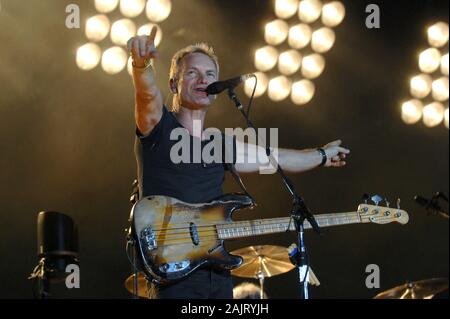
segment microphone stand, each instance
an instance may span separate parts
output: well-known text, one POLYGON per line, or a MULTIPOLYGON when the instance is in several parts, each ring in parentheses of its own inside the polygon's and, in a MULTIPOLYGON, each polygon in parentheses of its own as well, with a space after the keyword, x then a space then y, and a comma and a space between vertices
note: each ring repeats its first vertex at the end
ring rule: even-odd
MULTIPOLYGON (((300 299, 309 299, 308 280, 309 262, 304 239, 304 224, 305 220, 309 222, 315 232, 320 234, 320 229, 313 215, 307 207, 302 197, 296 191, 291 181, 285 174, 282 168, 271 154, 270 147, 265 144, 266 153, 269 159, 270 164, 277 168, 277 172, 281 178, 286 188, 293 198, 293 205, 290 213, 291 221, 293 220, 297 234, 298 246, 298 264, 300 292, 300 299)), ((237 108, 242 114, 247 122, 247 126, 254 130, 257 138, 259 141, 258 131, 257 131, 245 112, 241 103, 235 93, 233 87, 228 90, 228 96, 234 103, 237 108)), ((290 222, 287 229, 288 232, 290 226, 290 222)))

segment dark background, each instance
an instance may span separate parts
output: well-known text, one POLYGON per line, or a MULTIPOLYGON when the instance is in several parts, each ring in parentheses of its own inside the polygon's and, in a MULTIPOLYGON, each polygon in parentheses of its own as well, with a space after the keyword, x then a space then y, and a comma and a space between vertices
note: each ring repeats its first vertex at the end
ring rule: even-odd
MULTIPOLYGON (((259 127, 279 127, 279 145, 286 148, 317 147, 340 137, 352 152, 345 169, 320 169, 291 177, 310 208, 317 213, 355 211, 363 193, 380 194, 394 203, 397 197, 402 198, 402 207, 411 215, 408 225, 351 225, 325 229, 321 237, 309 231, 306 238, 313 268, 322 285, 311 289, 312 298, 368 298, 407 281, 448 276, 449 244, 448 221, 428 214, 412 200, 415 194, 430 196, 436 191, 449 192, 449 163, 448 131, 443 124, 434 128, 427 128, 421 123, 409 126, 402 123, 400 106, 402 101, 409 98, 408 79, 418 72, 417 54, 427 47, 426 26, 439 20, 448 21, 448 1, 344 1, 347 12, 344 22, 335 29, 337 40, 332 50, 325 54, 327 65, 324 73, 315 82, 317 91, 313 101, 303 107, 296 106, 288 99, 281 103, 273 103, 265 96, 254 101, 253 120, 259 127), (371 3, 379 4, 381 11, 381 29, 365 28, 365 7, 371 3), (370 264, 380 265, 381 289, 367 289, 365 267, 370 264)), ((111 76, 102 71, 100 66, 91 71, 81 71, 75 64, 76 49, 86 42, 83 29, 65 28, 65 6, 74 2, 80 6, 82 23, 95 13, 93 1, 29 0, 24 1, 2 0, 0 16, 0 298, 32 298, 31 284, 27 277, 37 263, 36 248, 36 219, 38 211, 53 210, 69 214, 79 226, 81 273, 81 288, 69 291, 62 287, 55 287, 55 296, 65 298, 128 298, 123 283, 131 271, 125 252, 125 229, 128 225, 130 185, 136 174, 134 154, 133 86, 127 71, 111 76)), ((173 0, 173 9, 169 18, 161 24, 164 36, 159 49, 161 57, 156 63, 160 86, 166 98, 170 57, 178 49, 193 42, 207 41, 214 46, 221 61, 221 77, 226 78, 253 71, 253 51, 264 44, 263 25, 275 17, 271 0, 173 0)), ((259 203, 258 210, 244 211, 236 219, 250 219, 288 216, 290 198, 277 176, 255 175, 242 176, 259 203)), ((222 96, 207 116, 207 127, 244 127, 244 122, 226 99, 222 96)), ((297 273, 292 271, 266 280, 267 293, 274 298, 298 298, 297 273)), ((295 233, 244 239, 227 243, 230 250, 257 244, 288 245, 295 241, 295 233)), ((225 191, 239 191, 232 178, 227 178, 225 191)), ((111 46, 110 40, 103 40, 102 47, 111 46)), ((235 277, 236 285, 244 280, 235 277)))

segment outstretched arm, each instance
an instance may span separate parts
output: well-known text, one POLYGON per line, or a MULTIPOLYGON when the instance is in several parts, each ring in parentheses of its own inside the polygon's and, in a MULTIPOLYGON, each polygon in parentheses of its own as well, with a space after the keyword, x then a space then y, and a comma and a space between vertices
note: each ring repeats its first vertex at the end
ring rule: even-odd
POLYGON ((162 112, 163 102, 161 93, 156 84, 154 71, 151 65, 151 60, 157 57, 157 53, 154 42, 157 31, 157 27, 153 27, 149 36, 137 36, 132 38, 128 41, 127 45, 132 57, 133 63, 133 81, 135 89, 135 119, 137 127, 142 135, 148 135, 160 120, 162 116, 162 112))
MULTIPOLYGON (((272 153, 279 164, 285 171, 295 173, 301 173, 321 166, 328 167, 342 167, 346 165, 345 159, 351 151, 341 146, 342 142, 337 140, 317 149, 306 149, 302 150, 290 149, 272 149, 272 153), (323 154, 318 150, 323 149, 323 154)), ((263 172, 269 168, 269 159, 266 154, 265 149, 261 147, 237 141, 236 143, 237 149, 237 159, 236 168, 240 173, 263 172)))

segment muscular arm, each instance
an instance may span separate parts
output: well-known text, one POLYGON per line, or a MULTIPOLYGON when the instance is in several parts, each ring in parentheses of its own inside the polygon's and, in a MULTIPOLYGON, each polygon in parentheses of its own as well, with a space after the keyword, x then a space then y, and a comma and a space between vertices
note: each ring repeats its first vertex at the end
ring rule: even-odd
MULTIPOLYGON (((279 149, 272 149, 272 153, 279 164, 285 171, 293 173, 301 173, 319 167, 322 162, 322 156, 317 149, 306 149, 302 150, 277 148, 279 149)), ((265 149, 259 146, 251 145, 238 141, 236 142, 237 150, 237 159, 236 168, 238 172, 245 173, 258 172, 274 173, 274 170, 270 171, 269 160, 266 154, 265 149)), ((323 165, 326 167, 341 167, 346 165, 345 156, 351 152, 347 149, 340 147, 341 141, 335 141, 323 146, 328 161, 323 165)))
POLYGON ((135 119, 137 127, 142 135, 148 135, 160 120, 162 116, 162 112, 163 102, 161 93, 156 83, 155 73, 152 67, 146 67, 146 63, 157 56, 157 53, 154 45, 154 41, 157 29, 154 27, 151 32, 150 36, 140 36, 132 38, 128 41, 128 47, 131 53, 134 64, 132 75, 135 89, 135 119))

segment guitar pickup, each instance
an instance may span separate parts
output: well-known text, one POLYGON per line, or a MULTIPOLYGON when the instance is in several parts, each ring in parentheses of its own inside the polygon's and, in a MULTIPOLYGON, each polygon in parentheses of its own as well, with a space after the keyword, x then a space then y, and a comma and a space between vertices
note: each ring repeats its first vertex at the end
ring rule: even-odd
POLYGON ((140 234, 140 241, 142 246, 149 250, 153 250, 157 248, 157 243, 156 239, 155 232, 153 231, 151 226, 150 226, 143 229, 140 234))
POLYGON ((181 271, 182 271, 187 268, 190 264, 190 261, 188 260, 182 260, 184 261, 175 262, 171 262, 162 264, 159 268, 160 271, 167 274, 174 273, 181 271))

